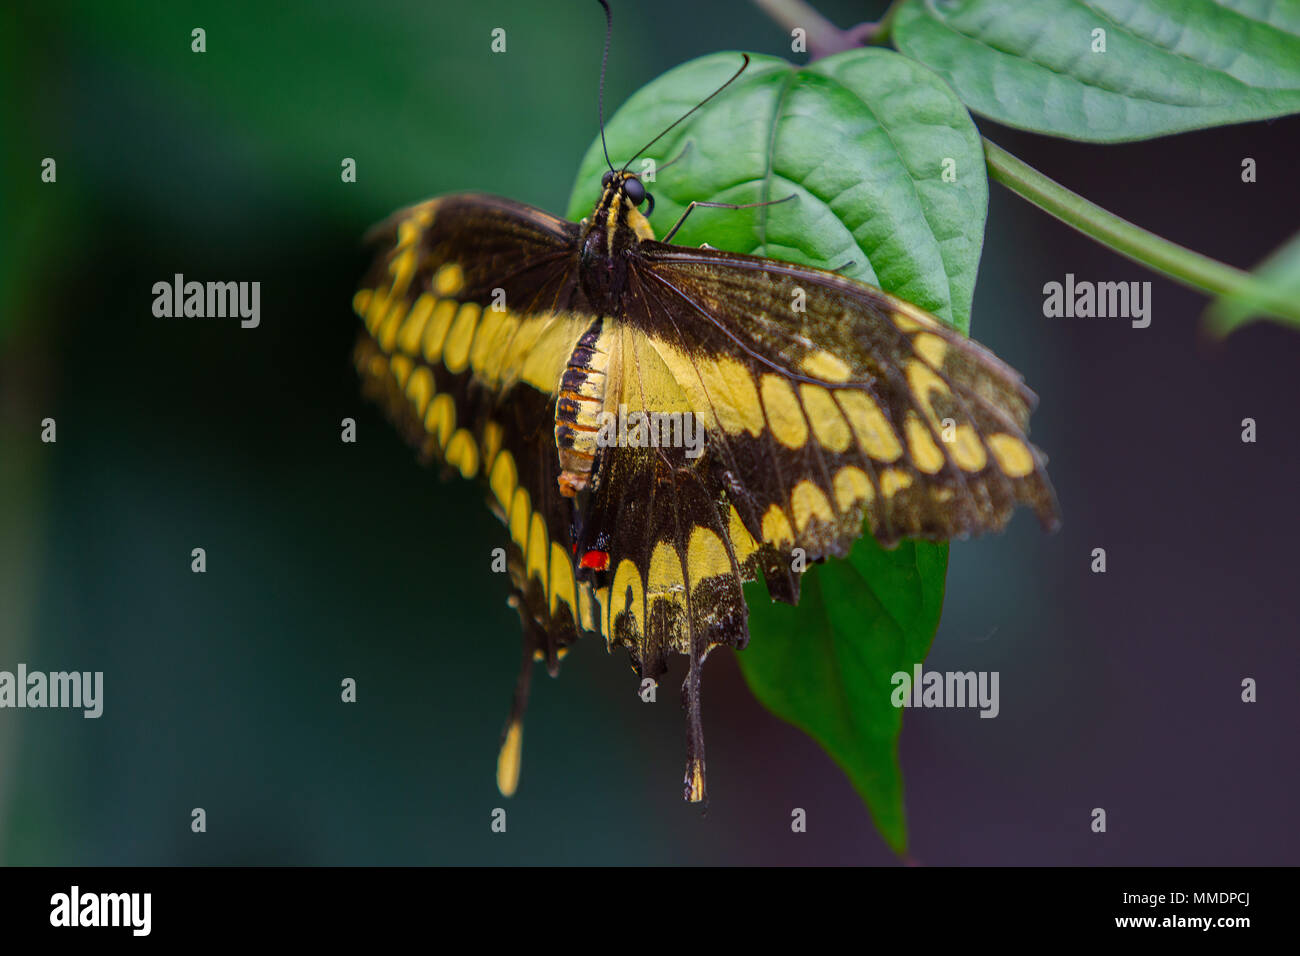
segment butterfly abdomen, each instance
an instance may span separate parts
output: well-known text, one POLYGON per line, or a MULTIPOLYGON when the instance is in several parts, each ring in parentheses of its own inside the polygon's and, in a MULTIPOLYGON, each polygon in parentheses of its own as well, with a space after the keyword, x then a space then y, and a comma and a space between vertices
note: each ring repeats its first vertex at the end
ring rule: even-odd
POLYGON ((597 317, 576 344, 562 377, 555 411, 555 435, 561 470, 558 482, 562 496, 573 497, 587 487, 598 451, 599 416, 605 401, 606 375, 609 358, 607 349, 601 348, 602 319, 597 317))

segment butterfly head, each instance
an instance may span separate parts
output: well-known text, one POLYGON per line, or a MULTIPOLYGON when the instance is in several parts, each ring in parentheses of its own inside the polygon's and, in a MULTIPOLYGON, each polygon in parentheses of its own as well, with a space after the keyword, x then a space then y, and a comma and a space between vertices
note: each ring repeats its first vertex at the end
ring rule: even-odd
POLYGON ((605 260, 607 267, 624 253, 634 248, 640 241, 654 238, 653 232, 646 217, 654 210, 654 199, 636 174, 625 170, 609 170, 602 177, 602 194, 592 213, 584 222, 584 230, 581 240, 585 260, 592 265, 596 259, 605 260), (644 215, 639 208, 644 204, 646 208, 644 215))
POLYGON ((648 204, 644 214, 648 218, 654 211, 654 196, 647 191, 639 176, 625 170, 608 170, 602 178, 602 186, 605 196, 616 202, 626 198, 634 210, 644 202, 648 204), (610 196, 610 189, 614 190, 615 195, 610 196))
POLYGON ((646 217, 653 207, 653 200, 636 174, 623 170, 610 170, 603 176, 601 197, 590 215, 583 220, 578 238, 580 254, 580 276, 583 288, 592 306, 603 310, 603 314, 613 314, 618 309, 627 284, 629 263, 641 242, 656 238, 646 217), (637 207, 647 204, 646 216, 637 207))

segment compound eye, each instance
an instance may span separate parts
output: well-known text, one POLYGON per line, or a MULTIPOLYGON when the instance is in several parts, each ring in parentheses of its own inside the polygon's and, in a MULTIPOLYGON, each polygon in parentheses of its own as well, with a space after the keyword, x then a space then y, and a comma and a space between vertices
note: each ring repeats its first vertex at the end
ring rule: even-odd
POLYGON ((624 189, 628 197, 634 205, 639 205, 645 200, 646 192, 644 185, 638 179, 632 178, 627 178, 624 183, 624 189))
POLYGON ((612 171, 606 171, 602 178, 602 187, 608 187, 613 179, 615 173, 612 171))

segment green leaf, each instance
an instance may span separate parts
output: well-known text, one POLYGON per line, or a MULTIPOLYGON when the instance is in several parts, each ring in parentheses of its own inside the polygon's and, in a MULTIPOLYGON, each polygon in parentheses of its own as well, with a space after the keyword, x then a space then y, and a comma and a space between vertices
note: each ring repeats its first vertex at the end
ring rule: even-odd
MULTIPOLYGON (((689 246, 708 242, 713 247, 830 268, 853 262, 842 274, 882 287, 967 330, 987 208, 987 180, 980 138, 968 113, 947 86, 928 69, 890 50, 851 50, 800 68, 776 57, 752 55, 749 68, 725 92, 664 137, 628 168, 641 173, 648 158, 659 167, 686 151, 681 160, 646 184, 657 200, 651 223, 658 236, 667 232, 692 200, 746 203, 797 195, 799 200, 753 210, 696 209, 672 241, 689 246), (950 158, 955 182, 943 182, 945 160, 950 158)), ((634 94, 605 127, 610 156, 618 167, 725 81, 742 63, 739 52, 708 55, 673 69, 634 94)), ((604 161, 598 138, 583 159, 567 212, 575 220, 589 214, 599 197, 604 161)))
MULTIPOLYGON (((740 80, 646 151, 658 174, 649 187, 657 200, 652 222, 658 236, 668 230, 692 200, 754 202, 796 194, 799 201, 744 212, 699 208, 673 239, 824 267, 854 263, 844 273, 892 291, 967 330, 987 208, 987 180, 980 138, 968 113, 947 85, 921 65, 886 49, 852 50, 800 68, 773 57, 755 56, 740 80), (679 163, 658 170, 685 150, 679 163)), ((797 610, 765 600, 761 584, 748 584, 751 642, 738 660, 755 695, 774 713, 811 734, 848 774, 889 845, 902 853, 906 839, 897 745, 902 713, 889 703, 890 676, 923 660, 938 624, 946 574, 947 546, 908 542, 885 552, 867 535, 844 561, 813 567, 803 578, 803 597, 797 610)), ((669 72, 636 93, 606 126, 610 156, 618 166, 713 91, 738 68, 741 55, 727 52, 695 60, 669 72)), ((581 165, 568 213, 575 220, 589 213, 599 196, 604 160, 597 138, 581 165)), ((639 173, 646 169, 639 158, 629 167, 639 173)))
POLYGON ((1206 127, 1270 118, 1300 110, 1300 0, 1034 0, 906 0, 893 19, 892 38, 900 51, 924 63, 946 78, 971 109, 1006 125, 1067 138, 1101 142, 1131 141, 1206 127), (1105 52, 1094 52, 1094 30, 1105 30, 1105 52))
POLYGON ((1257 318, 1275 318, 1292 327, 1300 328, 1300 322, 1295 316, 1270 305, 1270 301, 1281 303, 1293 303, 1300 299, 1300 232, 1259 264, 1252 274, 1261 282, 1255 289, 1235 296, 1225 296, 1212 303, 1206 314, 1209 330, 1215 335, 1224 336, 1257 318))

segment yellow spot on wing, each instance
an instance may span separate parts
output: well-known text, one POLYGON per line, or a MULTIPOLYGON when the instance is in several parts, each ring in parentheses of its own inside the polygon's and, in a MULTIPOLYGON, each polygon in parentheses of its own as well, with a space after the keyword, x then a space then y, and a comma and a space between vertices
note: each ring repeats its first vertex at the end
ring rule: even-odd
POLYGON ((793 544, 794 536, 788 518, 780 506, 773 504, 768 509, 761 520, 761 533, 764 541, 779 548, 785 547, 793 544))
POLYGON ((550 585, 549 604, 551 616, 555 615, 559 600, 568 604, 576 620, 577 614, 577 603, 575 581, 572 563, 562 546, 557 542, 552 542, 550 560, 550 585))
POLYGON ((432 363, 440 360, 445 339, 458 309, 458 304, 453 300, 444 300, 437 303, 430 319, 426 326, 422 342, 422 350, 425 360, 432 363))
POLYGON ((497 422, 488 422, 485 427, 482 442, 483 467, 485 471, 492 468, 503 438, 503 429, 497 422))
POLYGON ((717 534, 708 528, 698 526, 692 531, 687 550, 687 565, 693 590, 708 577, 732 574, 732 566, 725 547, 717 534))
POLYGON ((470 350, 481 309, 476 303, 466 303, 460 307, 455 321, 447 338, 443 355, 443 361, 448 370, 454 373, 459 373, 467 367, 470 350))
POLYGON ((512 455, 508 452, 503 451, 497 457, 491 468, 489 483, 490 487, 503 510, 508 509, 517 483, 517 469, 512 455))
POLYGON ((744 525, 736 508, 730 506, 728 534, 738 564, 743 566, 758 548, 758 544, 744 525))
POLYGON ((874 497, 874 489, 866 473, 861 469, 854 466, 845 466, 836 473, 834 480, 834 490, 839 511, 849 513, 858 501, 864 501, 869 505, 874 497))
POLYGON ((421 232, 421 228, 416 218, 412 217, 401 221, 398 225, 398 235, 396 248, 400 250, 412 245, 417 241, 421 232))
POLYGON ((837 384, 848 382, 851 374, 851 367, 840 358, 832 353, 822 350, 818 350, 807 354, 801 364, 802 370, 809 375, 824 381, 837 384))
POLYGON ((474 477, 478 469, 479 455, 477 446, 473 437, 469 431, 463 428, 456 431, 447 445, 444 456, 449 463, 457 467, 465 479, 474 477))
POLYGON ((795 485, 791 498, 791 507, 795 520, 795 525, 802 533, 815 518, 830 524, 834 519, 834 512, 824 493, 813 481, 805 479, 795 485))
POLYGON ((844 389, 838 392, 836 398, 844 411, 864 453, 877 461, 890 462, 897 460, 902 455, 902 447, 884 414, 871 398, 861 391, 844 389))
POLYGON ((730 434, 738 434, 743 430, 756 437, 762 433, 765 423, 762 406, 750 371, 741 362, 723 355, 712 362, 702 358, 696 360, 708 392, 716 419, 723 429, 730 434))
POLYGON ((421 365, 414 370, 406 385, 406 394, 418 414, 423 417, 435 389, 432 371, 426 366, 421 365))
POLYGON ((395 355, 390 358, 390 367, 395 379, 400 387, 404 389, 408 378, 414 366, 413 361, 408 357, 400 355, 395 355))
POLYGON ((411 218, 423 229, 427 229, 433 222, 435 211, 441 200, 433 199, 420 204, 411 210, 412 214, 411 218))
POLYGON ((427 411, 424 423, 425 430, 428 434, 436 435, 440 447, 445 449, 455 426, 456 414, 454 401, 448 393, 441 393, 434 398, 427 411))
POLYGON ((913 482, 911 475, 899 469, 890 468, 884 471, 880 478, 880 482, 882 494, 888 498, 910 487, 913 482))
POLYGON ((376 290, 374 294, 370 299, 364 318, 367 330, 374 336, 381 322, 388 314, 389 298, 386 290, 376 290))
POLYGON ((941 425, 933 405, 933 396, 949 396, 951 393, 943 379, 923 362, 912 360, 907 363, 906 376, 914 398, 932 424, 937 428, 941 425))
POLYGON ((913 339, 913 348, 929 365, 937 369, 943 365, 948 348, 947 344, 940 336, 933 333, 919 333, 913 339))
POLYGON ((488 362, 488 358, 496 344, 496 339, 507 313, 489 308, 484 311, 472 344, 469 356, 469 365, 481 375, 488 362))
POLYGON ((960 425, 955 430, 954 438, 950 446, 951 455, 958 466, 967 471, 977 472, 983 469, 987 463, 987 456, 978 435, 971 425, 960 425))
POLYGON ((417 268, 418 259, 414 248, 406 248, 393 257, 389 264, 389 269, 393 276, 392 293, 394 297, 403 296, 417 268))
POLYGON ((896 300, 893 304, 894 308, 892 317, 897 328, 905 332, 912 332, 927 328, 934 327, 939 324, 939 320, 920 309, 908 303, 896 300))
POLYGON ((946 460, 942 452, 935 443, 927 425, 923 424, 916 412, 908 412, 906 419, 906 431, 912 462, 917 469, 928 474, 935 474, 942 470, 946 460))
POLYGON ((581 630, 598 632, 602 629, 591 587, 583 587, 578 589, 579 608, 578 613, 578 622, 581 630))
POLYGON ((803 411, 789 383, 779 376, 771 373, 762 375, 761 386, 762 400, 768 423, 774 437, 785 446, 794 449, 801 448, 807 439, 808 431, 803 411))
POLYGON ((433 280, 433 290, 440 297, 444 297, 456 295, 464 288, 464 275, 461 266, 457 263, 452 262, 441 265, 433 280))
POLYGON ((1023 442, 1013 436, 999 433, 987 437, 987 444, 1001 470, 1010 477, 1022 477, 1035 471, 1035 463, 1031 452, 1023 442))
POLYGON ((498 757, 497 772, 497 783, 500 793, 506 797, 513 796, 517 788, 520 773, 522 737, 522 724, 516 720, 511 723, 508 729, 498 757))
POLYGON ((537 578, 541 584, 544 593, 547 589, 548 579, 548 539, 544 520, 540 512, 534 511, 530 521, 526 563, 528 576, 537 578))
POLYGON ((360 317, 365 318, 373 295, 373 291, 369 289, 361 289, 354 294, 353 301, 354 312, 360 317))
POLYGON ((427 293, 420 296, 412 308, 397 337, 398 348, 403 352, 414 355, 419 353, 421 340, 425 326, 433 311, 436 300, 427 293))
POLYGON ((648 599, 665 598, 679 603, 682 599, 685 588, 685 583, 680 558, 675 548, 669 542, 661 541, 656 546, 651 556, 646 588, 648 599))
POLYGON ((403 300, 398 300, 393 303, 376 336, 382 350, 390 353, 393 349, 398 331, 408 308, 408 303, 403 300))
POLYGON ((818 442, 829 451, 842 452, 848 450, 852 438, 848 424, 839 408, 835 403, 829 391, 821 386, 802 384, 798 390, 818 442))
POLYGON ((610 608, 607 629, 607 639, 613 637, 615 623, 619 612, 626 611, 632 618, 631 629, 636 634, 642 634, 645 615, 644 587, 640 573, 633 561, 625 558, 619 563, 610 592, 610 608))
POLYGON ((526 489, 519 487, 514 494, 509 513, 509 526, 512 539, 521 550, 526 550, 530 509, 529 495, 526 489))

